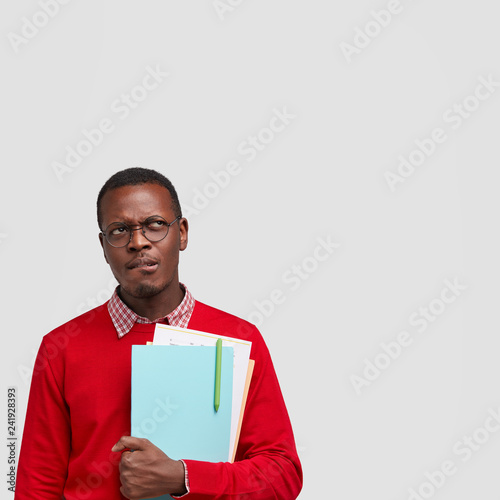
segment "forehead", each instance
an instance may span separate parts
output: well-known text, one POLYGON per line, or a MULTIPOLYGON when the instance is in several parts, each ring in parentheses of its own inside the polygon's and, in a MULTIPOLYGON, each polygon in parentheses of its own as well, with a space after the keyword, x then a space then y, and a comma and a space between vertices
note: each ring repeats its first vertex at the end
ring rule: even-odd
POLYGON ((103 221, 105 226, 115 221, 121 221, 129 223, 137 223, 142 221, 152 215, 159 215, 163 217, 168 221, 174 218, 170 194, 165 187, 155 184, 150 183, 131 186, 125 186, 108 191, 101 200, 101 212, 103 221))

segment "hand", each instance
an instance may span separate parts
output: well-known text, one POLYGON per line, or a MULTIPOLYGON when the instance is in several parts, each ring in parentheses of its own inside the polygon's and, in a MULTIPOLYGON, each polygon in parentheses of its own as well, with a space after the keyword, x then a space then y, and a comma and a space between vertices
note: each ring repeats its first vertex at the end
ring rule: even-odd
POLYGON ((122 436, 118 442, 112 447, 112 452, 119 452, 123 450, 119 467, 121 486, 120 491, 127 499, 134 500, 155 497, 165 494, 181 495, 187 492, 185 485, 185 477, 184 466, 182 462, 173 460, 148 440, 129 436, 122 436))

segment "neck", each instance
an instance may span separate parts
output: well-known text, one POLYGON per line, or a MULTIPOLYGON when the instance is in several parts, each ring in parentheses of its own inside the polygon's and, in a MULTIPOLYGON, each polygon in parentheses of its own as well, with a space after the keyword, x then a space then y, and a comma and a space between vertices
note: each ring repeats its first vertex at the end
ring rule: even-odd
POLYGON ((175 310, 182 301, 184 297, 184 293, 179 284, 178 279, 168 285, 165 289, 155 295, 147 297, 135 297, 131 295, 120 286, 118 292, 120 297, 127 306, 140 316, 144 317, 152 321, 165 316, 175 310))

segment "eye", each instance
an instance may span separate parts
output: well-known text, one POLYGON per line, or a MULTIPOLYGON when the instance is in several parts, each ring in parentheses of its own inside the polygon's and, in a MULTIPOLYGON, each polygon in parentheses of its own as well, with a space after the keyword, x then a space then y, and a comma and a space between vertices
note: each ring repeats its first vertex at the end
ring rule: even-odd
POLYGON ((116 227, 110 229, 109 233, 112 236, 119 236, 128 233, 128 228, 124 226, 118 226, 116 227))
POLYGON ((161 219, 153 219, 155 220, 151 220, 147 221, 147 225, 148 229, 155 230, 159 230, 167 226, 166 221, 165 221, 161 219))

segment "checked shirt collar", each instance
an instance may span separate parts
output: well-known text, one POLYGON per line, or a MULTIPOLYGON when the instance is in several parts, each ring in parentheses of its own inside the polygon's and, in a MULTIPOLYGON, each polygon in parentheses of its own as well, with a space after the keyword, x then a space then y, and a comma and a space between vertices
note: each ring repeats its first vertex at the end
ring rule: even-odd
POLYGON ((185 293, 183 300, 176 309, 164 317, 156 319, 152 321, 147 318, 140 316, 130 309, 120 298, 117 293, 118 287, 115 290, 107 305, 110 316, 117 332, 118 338, 121 338, 129 332, 135 323, 149 324, 156 323, 166 323, 170 325, 183 328, 187 328, 191 316, 195 305, 195 301, 192 295, 184 285, 180 282, 180 286, 185 293))

